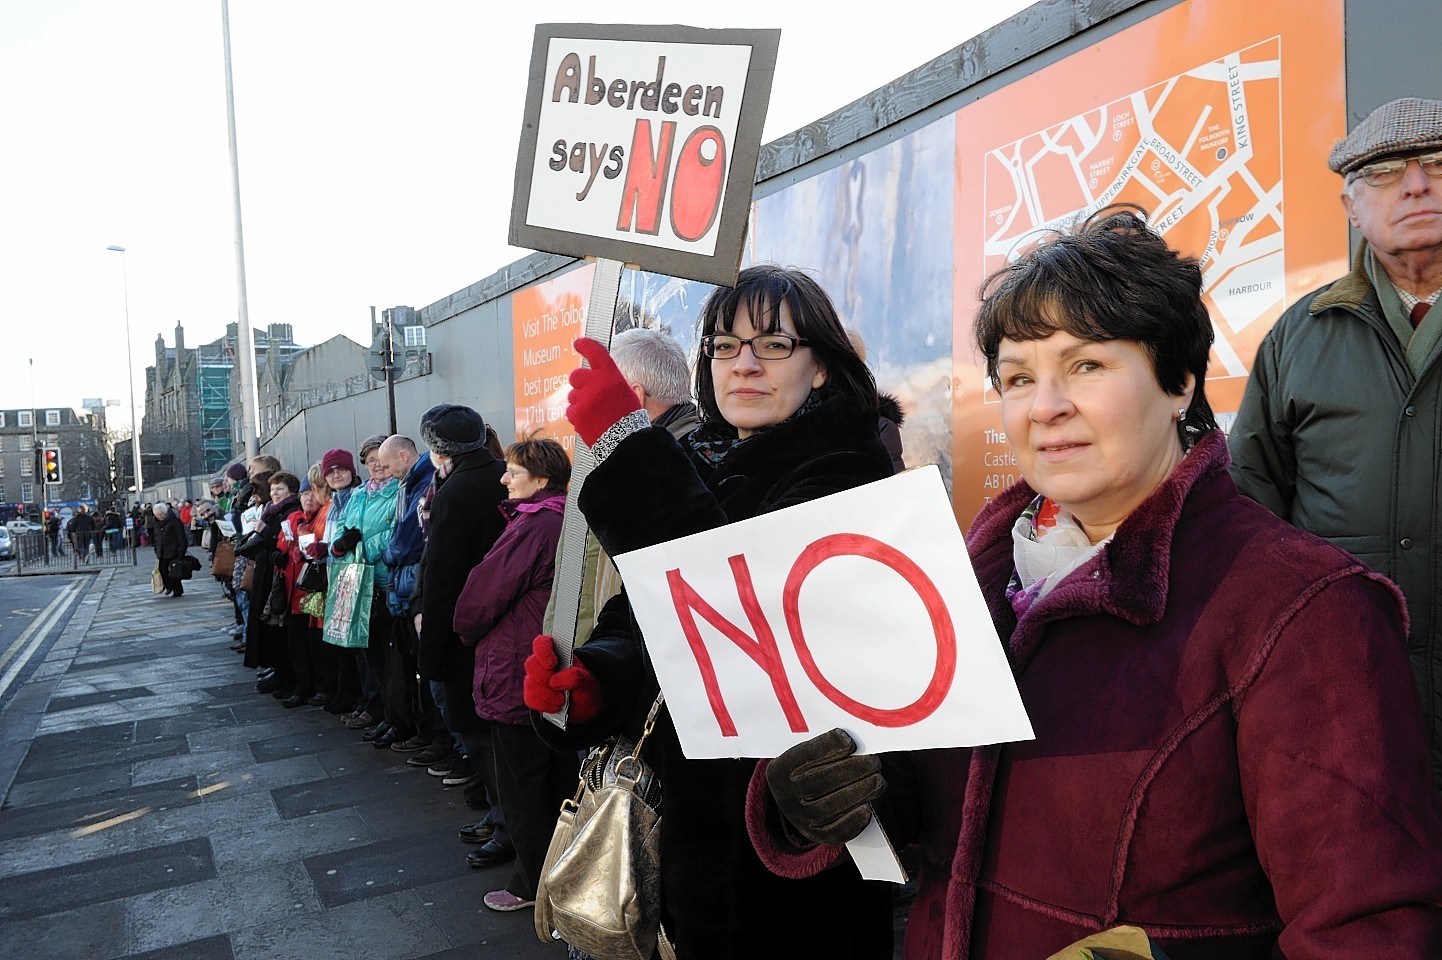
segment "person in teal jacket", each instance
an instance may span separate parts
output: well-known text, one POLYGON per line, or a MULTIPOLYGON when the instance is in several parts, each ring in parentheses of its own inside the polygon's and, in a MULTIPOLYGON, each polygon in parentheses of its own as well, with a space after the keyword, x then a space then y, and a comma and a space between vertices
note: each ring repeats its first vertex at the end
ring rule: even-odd
POLYGON ((360 651, 357 660, 363 694, 359 712, 377 721, 366 728, 362 738, 373 742, 384 739, 388 730, 380 717, 384 716, 380 678, 384 676, 385 642, 392 632, 392 618, 385 601, 387 571, 381 559, 390 541, 394 524, 398 481, 389 477, 378 452, 386 436, 378 435, 365 439, 358 453, 370 480, 353 490, 338 521, 338 533, 331 543, 331 583, 343 582, 345 565, 363 564, 356 592, 334 589, 328 591, 325 638, 332 643, 360 651), (337 626, 343 622, 347 602, 351 613, 342 632, 337 626))

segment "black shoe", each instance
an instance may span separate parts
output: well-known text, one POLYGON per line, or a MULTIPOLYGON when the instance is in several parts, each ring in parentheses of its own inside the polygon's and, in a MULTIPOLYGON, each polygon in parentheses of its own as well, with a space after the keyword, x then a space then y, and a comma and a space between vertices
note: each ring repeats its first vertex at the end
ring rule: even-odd
POLYGON ((274 674, 257 682, 256 689, 258 693, 274 693, 280 690, 283 685, 283 681, 274 674))
POLYGON ((409 738, 410 734, 397 726, 393 726, 383 734, 371 741, 373 748, 382 749, 404 741, 409 738))
POLYGON ((317 692, 307 701, 310 706, 325 707, 331 703, 331 699, 330 695, 323 692, 317 692))
POLYGON ((513 860, 516 854, 514 848, 509 845, 503 845, 492 839, 484 843, 479 849, 471 851, 466 858, 469 867, 479 869, 507 863, 513 860))
POLYGON ((366 742, 373 742, 383 736, 394 727, 385 721, 381 722, 365 730, 362 734, 362 740, 366 742))
POLYGON ((440 744, 427 747, 407 758, 406 763, 411 766, 418 767, 428 767, 433 764, 451 757, 455 752, 450 744, 440 744))
POLYGON ((459 831, 459 837, 463 842, 475 844, 484 844, 492 839, 494 832, 494 826, 490 822, 483 820, 462 827, 459 831))
POLYGON ((282 701, 281 705, 286 708, 295 708, 307 703, 310 698, 299 692, 293 693, 282 701))
POLYGON ((423 734, 417 734, 409 738, 392 744, 391 749, 397 752, 405 753, 428 750, 431 746, 429 738, 423 734))

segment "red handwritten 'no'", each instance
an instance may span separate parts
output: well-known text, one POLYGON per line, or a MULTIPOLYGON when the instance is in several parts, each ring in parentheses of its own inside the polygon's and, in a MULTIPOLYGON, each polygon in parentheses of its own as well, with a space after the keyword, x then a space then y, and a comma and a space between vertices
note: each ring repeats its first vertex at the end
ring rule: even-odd
MULTIPOLYGON (((812 542, 793 563, 783 588, 782 605, 789 635, 806 676, 827 699, 850 714, 877 726, 902 727, 917 723, 935 711, 945 699, 955 675, 957 656, 955 628, 938 589, 920 567, 896 548, 860 534, 833 534, 812 542), (883 708, 865 704, 845 694, 822 675, 804 635, 799 609, 799 595, 806 578, 824 561, 841 556, 857 556, 883 564, 901 576, 919 596, 930 618, 937 654, 930 683, 916 701, 899 708, 883 708)), ((677 569, 667 570, 667 581, 674 608, 701 675, 709 703, 723 736, 734 737, 738 734, 718 682, 714 665, 696 624, 696 613, 745 653, 766 673, 792 732, 809 731, 786 674, 775 635, 759 603, 744 554, 728 558, 738 596, 754 636, 729 621, 695 591, 677 569)))

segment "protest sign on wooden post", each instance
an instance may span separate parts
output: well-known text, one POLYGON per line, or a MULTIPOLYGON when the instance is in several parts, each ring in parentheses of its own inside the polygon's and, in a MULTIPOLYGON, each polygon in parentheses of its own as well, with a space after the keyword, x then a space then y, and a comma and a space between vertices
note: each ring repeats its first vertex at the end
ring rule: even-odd
MULTIPOLYGON (((540 24, 536 29, 517 167, 509 239, 513 245, 596 260, 584 333, 609 347, 623 265, 724 285, 734 284, 739 268, 764 121, 779 42, 779 31, 632 25, 540 24)), ((583 443, 577 440, 557 565, 550 628, 563 666, 571 662, 585 566, 586 526, 576 502, 594 461, 583 443)), ((547 718, 564 727, 565 710, 547 718)))
POLYGON ((780 31, 632 25, 540 24, 536 29, 514 192, 509 241, 515 246, 637 264, 653 272, 725 285, 733 285, 739 265, 780 31))

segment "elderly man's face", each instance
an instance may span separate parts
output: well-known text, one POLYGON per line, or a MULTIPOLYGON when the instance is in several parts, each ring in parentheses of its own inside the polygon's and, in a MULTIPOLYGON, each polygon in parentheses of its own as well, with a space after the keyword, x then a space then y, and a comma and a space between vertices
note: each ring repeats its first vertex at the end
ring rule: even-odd
POLYGON ((405 478, 413 462, 410 458, 409 452, 398 446, 384 443, 377 452, 377 456, 388 477, 405 478))
MULTIPOLYGON (((1350 221, 1376 251, 1386 256, 1394 257, 1431 251, 1434 258, 1442 261, 1442 180, 1428 177, 1417 163, 1409 162, 1399 182, 1374 188, 1359 177, 1352 181, 1342 200, 1350 221)), ((1402 155, 1409 158, 1418 154, 1402 155)))

